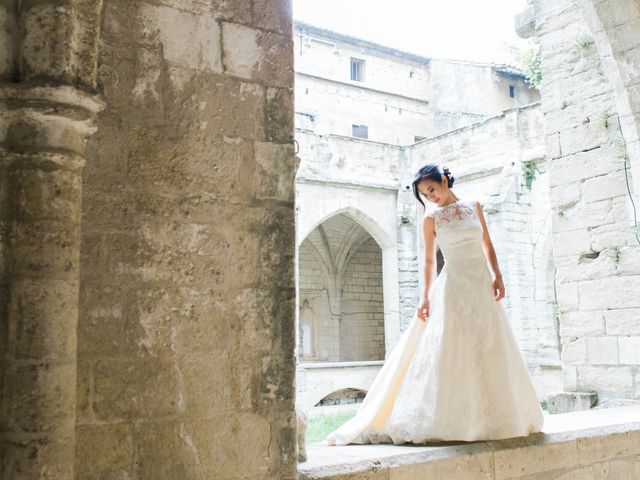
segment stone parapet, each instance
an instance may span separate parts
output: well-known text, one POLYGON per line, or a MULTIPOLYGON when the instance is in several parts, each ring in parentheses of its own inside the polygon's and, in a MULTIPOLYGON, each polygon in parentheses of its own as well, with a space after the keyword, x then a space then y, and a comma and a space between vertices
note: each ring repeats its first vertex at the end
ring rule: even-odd
POLYGON ((406 480, 420 478, 490 479, 499 480, 507 479, 590 478, 614 478, 618 480, 632 480, 640 478, 640 406, 630 406, 546 416, 543 432, 524 437, 490 441, 466 442, 449 442, 426 445, 363 445, 329 446, 319 443, 307 445, 307 461, 298 465, 299 480, 342 480, 406 480))

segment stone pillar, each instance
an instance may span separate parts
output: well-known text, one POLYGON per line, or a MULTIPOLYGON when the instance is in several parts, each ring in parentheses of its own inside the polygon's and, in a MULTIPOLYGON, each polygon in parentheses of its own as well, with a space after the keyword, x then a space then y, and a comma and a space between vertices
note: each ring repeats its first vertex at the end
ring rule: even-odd
POLYGON ((35 478, 63 480, 73 478, 76 393, 76 331, 78 311, 81 194, 85 141, 94 129, 92 122, 103 103, 71 86, 28 85, 4 83, 0 88, 0 156, 1 160, 0 191, 1 218, 0 229, 3 247, 0 337, 2 392, 0 407, 0 433, 2 457, 1 478, 35 478))
POLYGON ((0 1, 0 61, 0 246, 1 250, 0 275, 0 479, 71 479, 74 475, 76 388, 76 333, 78 313, 81 200, 85 142, 94 129, 93 120, 105 104, 95 97, 99 29, 102 0, 29 0, 25 1, 0 1))

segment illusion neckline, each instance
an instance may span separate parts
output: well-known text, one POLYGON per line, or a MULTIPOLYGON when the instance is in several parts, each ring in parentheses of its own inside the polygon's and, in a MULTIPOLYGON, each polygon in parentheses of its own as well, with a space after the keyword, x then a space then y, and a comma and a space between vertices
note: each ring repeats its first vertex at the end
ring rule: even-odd
POLYGON ((458 200, 452 202, 448 204, 440 206, 435 207, 437 208, 444 208, 448 207, 457 203, 459 203, 463 200, 462 199, 458 199, 458 200))

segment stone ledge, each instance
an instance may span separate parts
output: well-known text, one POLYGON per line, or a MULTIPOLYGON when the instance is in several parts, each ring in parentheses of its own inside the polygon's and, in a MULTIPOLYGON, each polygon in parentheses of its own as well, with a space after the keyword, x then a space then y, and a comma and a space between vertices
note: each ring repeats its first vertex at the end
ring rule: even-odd
POLYGON ((502 440, 471 442, 447 442, 418 445, 363 445, 329 446, 324 442, 307 445, 307 461, 298 464, 298 479, 407 480, 416 478, 453 479, 518 479, 537 480, 562 478, 584 480, 606 478, 618 480, 640 479, 640 406, 629 406, 552 415, 546 414, 543 432, 529 436, 502 440))

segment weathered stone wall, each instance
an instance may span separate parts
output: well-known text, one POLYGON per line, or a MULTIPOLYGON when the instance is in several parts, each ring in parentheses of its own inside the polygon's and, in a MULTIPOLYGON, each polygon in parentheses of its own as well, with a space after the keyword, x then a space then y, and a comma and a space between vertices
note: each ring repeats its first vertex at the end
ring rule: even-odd
POLYGON ((11 260, 2 264, 0 448, 0 477, 54 479, 134 478, 139 479, 235 478, 292 479, 296 476, 295 358, 294 183, 298 160, 293 154, 293 61, 290 5, 289 1, 213 2, 163 0, 102 2, 98 1, 0 2, 1 38, 16 42, 0 48, 0 133, 3 258, 11 260))
MULTIPOLYGON (((628 190, 634 191, 632 178, 626 183, 625 158, 633 158, 631 147, 637 143, 634 134, 618 129, 619 95, 631 92, 612 82, 614 60, 595 45, 594 35, 603 35, 596 23, 585 21, 585 13, 604 9, 604 3, 540 0, 535 7, 535 25, 542 52, 542 103, 544 114, 552 219, 553 241, 562 345, 563 387, 566 391, 597 391, 600 405, 606 405, 640 396, 640 348, 640 306, 638 293, 640 289, 639 246, 633 232, 633 210, 628 190)), ((626 64, 639 51, 638 44, 628 41, 635 38, 629 23, 608 45, 618 52, 626 51, 626 64)), ((607 20, 615 25, 625 23, 622 5, 611 5, 607 20), (616 8, 620 8, 618 20, 612 22, 616 8)), ((640 81, 637 74, 627 68, 626 80, 630 84, 640 81)), ((625 114, 627 121, 634 120, 625 114)))
POLYGON ((295 478, 294 372, 293 177, 297 165, 292 153, 292 47, 289 2, 188 3, 164 2, 105 2, 98 72, 108 105, 98 124, 98 132, 90 144, 83 209, 82 262, 83 266, 78 336, 78 430, 77 471, 80 479, 119 475, 140 478, 295 478))

